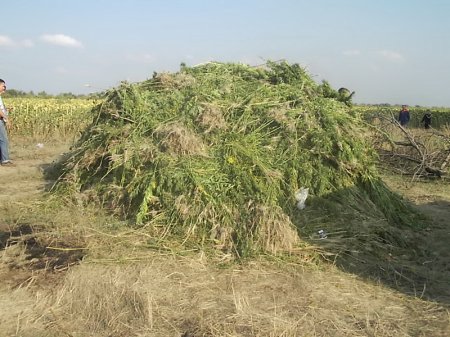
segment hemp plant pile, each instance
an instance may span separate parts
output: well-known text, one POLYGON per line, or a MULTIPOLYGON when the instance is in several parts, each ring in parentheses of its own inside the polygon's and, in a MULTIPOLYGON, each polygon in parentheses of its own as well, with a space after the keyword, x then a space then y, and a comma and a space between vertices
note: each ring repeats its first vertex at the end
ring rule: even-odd
POLYGON ((349 106, 332 97, 329 85, 317 84, 299 64, 269 62, 261 67, 224 63, 209 63, 193 67, 182 65, 177 73, 155 73, 151 79, 137 83, 123 83, 107 92, 104 101, 92 110, 93 120, 62 164, 62 172, 56 186, 58 191, 84 196, 83 200, 100 204, 135 227, 145 227, 155 238, 178 237, 183 242, 215 246, 242 256, 256 251, 275 253, 293 250, 301 244, 302 228, 308 220, 296 206, 296 193, 302 188, 310 189, 306 207, 319 207, 322 199, 350 190, 355 203, 363 199, 387 218, 400 224, 406 220, 398 214, 407 211, 399 198, 388 190, 377 176, 376 155, 365 135, 364 124, 349 106))

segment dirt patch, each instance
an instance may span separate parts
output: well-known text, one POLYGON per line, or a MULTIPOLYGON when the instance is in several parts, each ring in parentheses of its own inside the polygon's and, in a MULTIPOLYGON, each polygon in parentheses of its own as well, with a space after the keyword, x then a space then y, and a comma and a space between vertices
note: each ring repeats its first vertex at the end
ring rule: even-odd
POLYGON ((68 245, 67 241, 59 241, 46 235, 40 235, 39 230, 28 224, 19 224, 13 229, 6 231, 0 231, 0 274, 4 284, 13 288, 19 286, 28 281, 35 283, 39 283, 43 281, 47 283, 50 279, 55 280, 60 277, 54 277, 56 273, 67 270, 69 267, 79 263, 85 254, 84 250, 68 245))
MULTIPOLYGON (((53 239, 43 237, 39 238, 39 232, 33 229, 31 225, 27 224, 21 224, 15 229, 8 232, 0 232, 0 249, 5 250, 10 248, 16 245, 23 246, 26 264, 29 269, 36 270, 44 269, 47 270, 62 270, 70 266, 79 262, 82 258, 84 254, 82 249, 71 247, 67 243, 62 241, 58 242, 53 239), (52 240, 47 245, 45 242, 46 240, 52 240)), ((15 265, 19 267, 20 263, 15 265)))

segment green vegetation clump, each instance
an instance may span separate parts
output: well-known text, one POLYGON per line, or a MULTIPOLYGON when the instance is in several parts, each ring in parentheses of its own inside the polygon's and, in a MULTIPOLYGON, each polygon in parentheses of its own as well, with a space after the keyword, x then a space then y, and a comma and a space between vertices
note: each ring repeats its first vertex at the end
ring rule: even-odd
POLYGON ((320 201, 344 191, 352 191, 353 200, 369 200, 371 205, 400 226, 407 223, 409 209, 380 182, 375 167, 376 155, 366 138, 362 121, 343 103, 327 94, 330 89, 316 83, 300 65, 269 62, 263 68, 237 64, 210 63, 194 67, 181 66, 180 72, 154 74, 152 78, 136 84, 124 83, 108 92, 105 101, 94 108, 95 118, 62 164, 62 174, 56 188, 98 203, 137 226, 145 226, 156 237, 177 236, 188 242, 213 245, 241 256, 256 251, 280 252, 293 249, 300 244, 299 230, 308 220, 297 207, 296 193, 302 188, 309 188, 308 204, 320 205, 320 201))

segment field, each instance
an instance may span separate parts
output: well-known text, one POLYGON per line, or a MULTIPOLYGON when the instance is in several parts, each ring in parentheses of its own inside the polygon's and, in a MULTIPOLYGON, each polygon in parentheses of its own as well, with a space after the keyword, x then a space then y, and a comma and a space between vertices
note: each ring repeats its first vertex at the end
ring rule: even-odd
POLYGON ((95 104, 95 100, 81 99, 37 98, 10 98, 6 100, 13 109, 12 116, 15 118, 11 128, 12 137, 18 137, 30 139, 39 139, 43 141, 47 139, 63 139, 67 137, 73 137, 88 124, 88 120, 91 118, 88 114, 90 110, 95 104))
MULTIPOLYGON (((336 248, 346 246, 346 251, 359 249, 356 241, 329 230, 328 238, 320 239, 313 231, 304 248, 290 255, 263 254, 238 261, 228 254, 181 245, 169 240, 156 242, 144 229, 124 226, 122 220, 82 200, 65 199, 48 192, 54 181, 53 166, 70 149, 89 118, 89 102, 79 101, 57 109, 43 106, 36 114, 36 101, 27 107, 15 101, 15 127, 11 132, 11 152, 17 167, 1 167, 0 218, 0 336, 191 336, 448 336, 450 332, 449 242, 450 192, 448 180, 413 180, 409 177, 385 172, 382 179, 393 190, 404 196, 427 220, 427 228, 403 229, 400 235, 417 246, 401 245, 351 259, 337 259, 336 248)), ((314 226, 326 226, 335 221, 324 215, 314 226)), ((395 244, 386 237, 387 246, 395 244)))

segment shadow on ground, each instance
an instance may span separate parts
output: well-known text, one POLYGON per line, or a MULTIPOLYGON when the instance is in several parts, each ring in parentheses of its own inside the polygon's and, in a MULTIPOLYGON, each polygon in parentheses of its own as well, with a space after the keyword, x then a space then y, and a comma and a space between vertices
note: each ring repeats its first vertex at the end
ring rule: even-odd
MULTIPOLYGON (((386 220, 373 209, 365 213, 358 212, 371 205, 350 205, 341 209, 338 217, 333 209, 324 205, 320 206, 317 202, 312 202, 311 210, 304 216, 313 220, 301 232, 306 234, 308 241, 324 252, 327 259, 345 271, 375 282, 379 282, 411 296, 439 302, 450 307, 450 249, 450 202, 446 200, 436 200, 425 204, 411 206, 421 213, 417 214, 425 226, 419 228, 412 226, 398 225, 386 220)), ((301 235, 305 240, 305 234, 301 235)))

